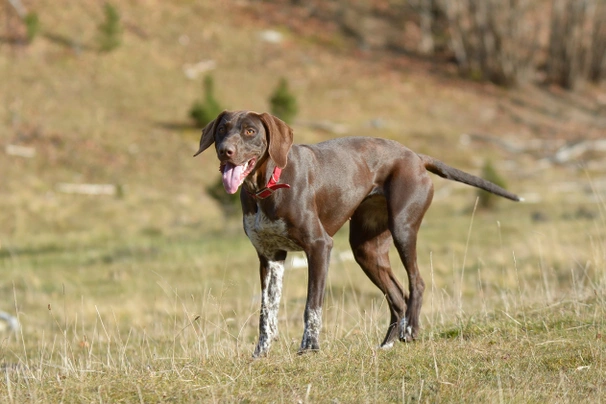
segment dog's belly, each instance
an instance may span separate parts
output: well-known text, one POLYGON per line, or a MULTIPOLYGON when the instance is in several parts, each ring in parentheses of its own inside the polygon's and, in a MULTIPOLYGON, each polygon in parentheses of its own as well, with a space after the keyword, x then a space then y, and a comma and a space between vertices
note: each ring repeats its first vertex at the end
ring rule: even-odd
POLYGON ((269 257, 278 251, 300 251, 303 249, 289 237, 287 230, 287 226, 286 222, 280 219, 276 220, 271 220, 259 209, 256 214, 248 214, 244 216, 244 228, 247 235, 251 242, 258 252, 267 257, 269 257))

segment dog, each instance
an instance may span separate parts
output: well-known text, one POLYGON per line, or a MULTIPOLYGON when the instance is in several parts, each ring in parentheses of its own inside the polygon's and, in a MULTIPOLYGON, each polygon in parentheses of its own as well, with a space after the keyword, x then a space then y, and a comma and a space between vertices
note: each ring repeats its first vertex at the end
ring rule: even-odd
POLYGON ((474 186, 514 201, 521 201, 518 196, 490 182, 459 170, 429 156, 414 152, 397 142, 380 138, 360 137, 337 138, 312 145, 293 145, 293 129, 274 115, 247 111, 224 111, 203 129, 196 157, 214 143, 225 190, 232 195, 242 186, 241 199, 244 230, 258 253, 262 296, 261 302, 258 340, 253 357, 266 356, 278 334, 278 312, 280 303, 285 259, 288 251, 304 251, 308 262, 307 298, 304 314, 304 331, 298 353, 319 349, 319 335, 322 324, 322 305, 334 234, 349 220, 349 241, 356 261, 370 279, 386 297, 391 315, 389 326, 381 347, 390 348, 396 339, 407 342, 415 340, 419 331, 419 319, 425 285, 417 266, 416 246, 419 227, 433 197, 433 185, 427 170, 441 177, 474 186), (388 253, 392 240, 406 269, 408 280, 407 294, 391 269, 388 253))

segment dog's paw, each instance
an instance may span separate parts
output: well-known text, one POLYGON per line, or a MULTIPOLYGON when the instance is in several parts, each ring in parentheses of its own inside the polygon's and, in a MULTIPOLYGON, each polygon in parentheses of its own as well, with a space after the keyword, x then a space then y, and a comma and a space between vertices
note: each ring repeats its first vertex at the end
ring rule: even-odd
POLYGON ((409 325, 407 320, 408 319, 404 318, 400 321, 399 328, 399 337, 400 341, 405 342, 413 342, 416 337, 416 336, 411 325, 409 325))
POLYGON ((388 350, 392 348, 393 348, 394 344, 393 340, 390 341, 386 343, 382 343, 384 344, 379 345, 378 349, 384 350, 388 350))
POLYGON ((259 341, 253 353, 252 357, 256 359, 264 357, 266 357, 269 351, 270 345, 265 343, 264 342, 264 341, 259 341))
POLYGON ((267 352, 261 352, 258 350, 256 348, 252 355, 252 358, 255 359, 259 359, 267 356, 267 352))
POLYGON ((304 348, 302 347, 297 351, 297 355, 303 355, 312 352, 319 352, 320 350, 321 349, 317 346, 316 347, 304 348))
POLYGON ((317 338, 306 333, 303 338, 301 345, 298 351, 298 354, 301 355, 308 352, 319 351, 320 348, 319 343, 317 338))
POLYGON ((297 355, 301 356, 310 353, 315 352, 319 352, 319 349, 315 349, 312 348, 308 349, 300 349, 297 351, 297 355))
POLYGON ((405 333, 400 337, 401 341, 409 343, 414 341, 415 338, 412 331, 412 327, 408 326, 406 329, 405 333))

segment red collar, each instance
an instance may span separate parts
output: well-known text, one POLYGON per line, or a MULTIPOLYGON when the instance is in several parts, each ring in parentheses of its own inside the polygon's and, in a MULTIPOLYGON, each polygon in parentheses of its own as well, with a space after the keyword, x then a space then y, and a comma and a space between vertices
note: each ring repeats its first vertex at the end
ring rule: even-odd
POLYGON ((249 192, 247 189, 246 191, 252 198, 257 199, 264 199, 272 195, 277 189, 284 188, 290 188, 290 184, 278 184, 280 177, 282 169, 280 167, 276 166, 273 171, 272 175, 267 184, 266 187, 255 193, 249 192))

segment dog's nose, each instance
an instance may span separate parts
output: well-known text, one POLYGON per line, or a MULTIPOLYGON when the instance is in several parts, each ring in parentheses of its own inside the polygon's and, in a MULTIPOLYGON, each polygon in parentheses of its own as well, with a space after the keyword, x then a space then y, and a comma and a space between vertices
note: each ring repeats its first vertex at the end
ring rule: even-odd
POLYGON ((224 145, 220 147, 219 151, 220 157, 226 157, 231 158, 235 153, 235 147, 232 145, 224 145))

